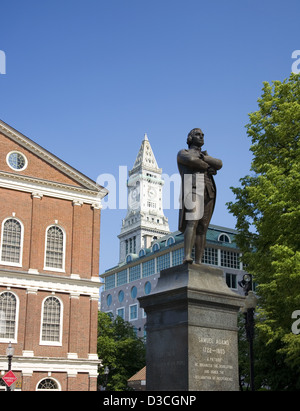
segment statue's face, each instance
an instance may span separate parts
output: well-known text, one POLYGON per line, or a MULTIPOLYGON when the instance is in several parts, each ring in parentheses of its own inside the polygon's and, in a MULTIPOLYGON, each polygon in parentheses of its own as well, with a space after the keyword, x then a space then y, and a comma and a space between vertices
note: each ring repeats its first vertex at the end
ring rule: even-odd
POLYGON ((192 145, 194 145, 198 147, 202 147, 204 143, 204 135, 201 129, 195 129, 193 133, 192 140, 192 145))

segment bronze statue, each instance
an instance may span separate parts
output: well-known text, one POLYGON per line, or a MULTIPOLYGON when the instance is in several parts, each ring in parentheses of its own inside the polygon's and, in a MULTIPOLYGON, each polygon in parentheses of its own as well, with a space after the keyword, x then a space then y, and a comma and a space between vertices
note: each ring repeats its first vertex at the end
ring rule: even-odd
POLYGON ((179 214, 179 230, 184 233, 184 258, 183 262, 192 263, 192 249, 195 244, 195 264, 201 264, 202 258, 206 242, 206 234, 214 209, 216 197, 216 187, 213 177, 222 167, 222 161, 209 156, 206 151, 201 151, 204 141, 204 135, 201 129, 195 127, 188 135, 187 142, 189 149, 183 149, 178 153, 177 158, 178 168, 182 179, 181 196, 181 206, 179 214))

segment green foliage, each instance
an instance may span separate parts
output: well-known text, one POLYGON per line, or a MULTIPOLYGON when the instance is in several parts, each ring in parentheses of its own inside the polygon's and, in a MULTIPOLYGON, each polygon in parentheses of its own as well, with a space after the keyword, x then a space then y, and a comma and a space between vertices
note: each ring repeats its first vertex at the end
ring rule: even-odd
MULTIPOLYGON (((260 320, 256 318, 256 324, 253 344, 254 360, 255 382, 254 380, 255 390, 288 391, 300 391, 300 382, 298 370, 287 365, 285 352, 282 352, 282 344, 279 339, 267 344, 267 337, 260 325, 260 320)), ((241 391, 250 391, 250 370, 249 343, 246 338, 244 315, 240 314, 238 319, 239 331, 239 365, 240 387, 241 391)), ((287 334, 287 336, 297 337, 293 334, 287 334)))
POLYGON ((98 384, 104 386, 107 390, 116 391, 121 391, 128 390, 127 384, 127 380, 138 371, 145 366, 145 345, 143 339, 137 337, 133 327, 119 316, 113 319, 106 313, 98 312, 98 356, 102 361, 103 367, 100 368, 99 373, 98 384), (110 369, 107 378, 104 374, 104 369, 106 365, 110 369))
POLYGON ((248 135, 252 141, 251 150, 253 154, 251 173, 240 180, 241 187, 231 188, 236 197, 236 202, 228 203, 228 209, 236 216, 238 232, 237 241, 244 255, 243 259, 247 266, 247 270, 254 275, 254 279, 259 285, 257 291, 260 298, 261 312, 258 323, 258 328, 266 346, 274 348, 276 353, 287 367, 300 378, 300 335, 291 334, 292 312, 300 309, 300 181, 300 75, 291 74, 290 78, 282 82, 264 83, 261 97, 258 101, 259 110, 249 115, 250 123, 246 126, 248 135))

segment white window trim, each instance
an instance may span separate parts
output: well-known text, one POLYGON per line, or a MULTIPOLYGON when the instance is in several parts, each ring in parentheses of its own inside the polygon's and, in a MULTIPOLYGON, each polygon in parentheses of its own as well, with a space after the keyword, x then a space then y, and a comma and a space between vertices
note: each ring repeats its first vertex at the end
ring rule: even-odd
POLYGON ((28 164, 28 162, 27 158, 24 153, 21 152, 16 150, 12 150, 14 151, 9 152, 6 157, 6 161, 8 165, 14 172, 18 172, 23 171, 27 168, 28 164), (11 166, 9 162, 9 156, 14 153, 19 154, 25 159, 25 164, 23 168, 21 169, 16 169, 11 166))
POLYGON ((9 343, 9 342, 13 343, 17 343, 18 331, 19 313, 19 299, 17 295, 18 294, 16 294, 10 290, 2 290, 4 291, 0 292, 0 295, 7 292, 10 293, 14 295, 16 299, 16 312, 15 325, 15 329, 14 338, 0 338, 0 342, 3 343, 9 343))
POLYGON ((54 295, 47 295, 49 296, 45 297, 42 303, 41 317, 40 336, 40 340, 39 345, 56 346, 62 346, 62 341, 63 321, 63 303, 61 299, 58 296, 54 295), (51 297, 55 297, 60 303, 60 309, 61 307, 60 314, 60 320, 59 337, 59 341, 46 341, 42 340, 43 319, 44 311, 44 304, 46 300, 51 297))
POLYGON ((58 272, 65 273, 65 269, 66 251, 66 233, 63 227, 57 224, 51 224, 46 228, 45 235, 44 262, 44 266, 43 270, 55 272, 58 272), (47 234, 48 230, 52 227, 57 227, 62 230, 63 234, 63 267, 61 268, 47 267, 46 265, 46 261, 47 241, 47 234))
POLYGON ((134 321, 138 320, 138 305, 137 303, 135 304, 129 305, 129 321, 134 321), (131 318, 131 307, 132 307, 135 306, 137 307, 136 314, 137 312, 136 317, 137 318, 131 318))
POLYGON ((0 263, 1 265, 17 267, 22 267, 23 256, 23 252, 24 232, 24 226, 22 222, 17 218, 13 216, 12 216, 3 220, 1 227, 1 236, 0 255, 0 263), (10 262, 4 261, 2 261, 2 251, 3 241, 4 225, 7 220, 15 220, 20 223, 21 227, 21 233, 20 252, 20 258, 19 263, 10 262))

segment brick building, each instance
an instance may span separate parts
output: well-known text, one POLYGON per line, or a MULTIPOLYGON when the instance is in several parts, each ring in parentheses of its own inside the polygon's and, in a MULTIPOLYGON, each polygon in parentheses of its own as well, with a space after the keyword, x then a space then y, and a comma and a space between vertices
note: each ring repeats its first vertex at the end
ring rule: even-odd
POLYGON ((0 120, 0 308, 0 389, 4 387, 1 378, 7 369, 6 349, 10 341, 15 350, 12 365, 12 370, 18 378, 17 387, 24 391, 31 391, 49 389, 66 391, 79 390, 96 390, 99 359, 97 355, 97 321, 99 290, 99 271, 100 221, 101 199, 108 193, 105 189, 5 123, 0 120))

